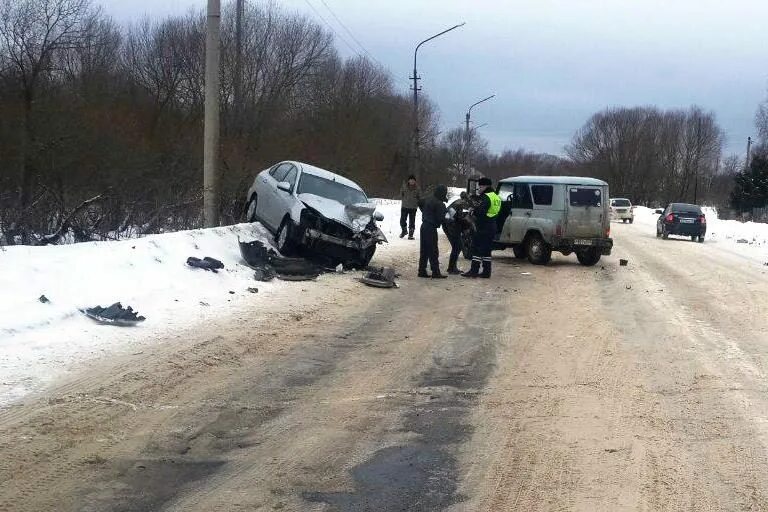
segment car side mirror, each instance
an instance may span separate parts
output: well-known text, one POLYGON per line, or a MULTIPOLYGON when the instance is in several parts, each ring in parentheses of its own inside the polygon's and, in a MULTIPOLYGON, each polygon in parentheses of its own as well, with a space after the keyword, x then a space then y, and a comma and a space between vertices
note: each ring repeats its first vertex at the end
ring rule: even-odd
POLYGON ((290 193, 291 191, 291 184, 287 182, 278 182, 277 187, 280 190, 290 193))
POLYGON ((655 210, 655 213, 658 215, 663 215, 663 210, 655 210))
POLYGON ((378 222, 380 222, 384 220, 384 215, 380 212, 376 211, 375 213, 374 211, 373 219, 378 222))

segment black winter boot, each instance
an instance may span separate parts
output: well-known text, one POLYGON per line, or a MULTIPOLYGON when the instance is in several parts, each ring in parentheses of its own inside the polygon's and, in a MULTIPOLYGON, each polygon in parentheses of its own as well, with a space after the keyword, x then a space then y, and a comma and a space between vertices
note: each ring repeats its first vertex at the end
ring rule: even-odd
POLYGON ((460 275, 464 276, 462 277, 467 277, 474 278, 479 276, 480 265, 481 261, 473 259, 470 270, 460 275))
POLYGON ((447 269, 447 273, 453 275, 461 274, 462 272, 456 265, 452 266, 447 269))
POLYGON ((481 279, 482 278, 490 278, 491 276, 491 266, 492 264, 490 260, 484 260, 482 263, 482 274, 480 274, 481 279))

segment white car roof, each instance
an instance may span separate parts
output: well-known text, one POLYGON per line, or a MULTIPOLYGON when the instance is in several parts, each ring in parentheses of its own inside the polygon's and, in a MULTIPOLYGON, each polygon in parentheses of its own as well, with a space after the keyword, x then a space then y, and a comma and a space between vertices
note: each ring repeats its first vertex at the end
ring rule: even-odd
POLYGON ((608 184, 604 181, 598 179, 585 177, 559 176, 518 176, 500 180, 500 183, 516 183, 539 184, 557 184, 572 185, 595 186, 607 186, 608 184))
POLYGON ((295 165, 300 169, 302 173, 305 173, 329 180, 334 181, 364 193, 363 189, 357 184, 351 180, 340 175, 324 169, 308 164, 296 161, 287 161, 295 165))
POLYGON ((609 199, 612 200, 625 200, 631 202, 628 198, 614 197, 613 197, 609 199))

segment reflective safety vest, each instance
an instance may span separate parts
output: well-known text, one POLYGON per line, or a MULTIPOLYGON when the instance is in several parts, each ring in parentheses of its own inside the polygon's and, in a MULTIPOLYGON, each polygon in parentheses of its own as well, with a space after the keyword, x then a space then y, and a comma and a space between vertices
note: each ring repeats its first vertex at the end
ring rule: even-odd
POLYGON ((490 200, 490 205, 488 210, 486 214, 488 218, 492 218, 496 217, 499 213, 501 208, 502 201, 499 195, 492 191, 485 194, 490 200))

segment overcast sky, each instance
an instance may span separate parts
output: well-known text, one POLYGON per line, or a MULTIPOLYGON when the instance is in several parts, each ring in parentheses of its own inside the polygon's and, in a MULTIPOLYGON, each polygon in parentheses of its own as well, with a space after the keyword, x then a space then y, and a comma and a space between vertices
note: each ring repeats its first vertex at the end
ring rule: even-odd
MULTIPOLYGON (((768 81, 768 0, 523 0, 277 0, 287 10, 300 12, 330 26, 337 32, 337 45, 343 56, 354 53, 338 36, 342 36, 356 52, 364 53, 329 11, 326 4, 369 52, 392 72, 401 91, 407 91, 415 44, 456 23, 466 22, 465 26, 424 45, 419 52, 419 72, 424 90, 438 106, 444 131, 462 123, 468 105, 495 92, 498 97, 472 110, 473 122, 489 124, 480 129, 495 151, 520 147, 560 155, 573 134, 594 112, 609 106, 655 105, 665 108, 686 108, 694 103, 714 111, 727 136, 727 152, 745 153, 747 137, 755 134, 753 119, 757 104, 765 98, 768 81)), ((206 0, 104 0, 102 4, 118 21, 129 21, 147 14, 157 17, 206 6, 206 0)))

